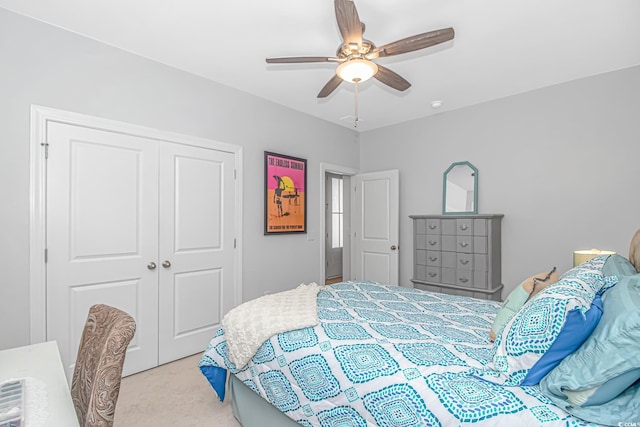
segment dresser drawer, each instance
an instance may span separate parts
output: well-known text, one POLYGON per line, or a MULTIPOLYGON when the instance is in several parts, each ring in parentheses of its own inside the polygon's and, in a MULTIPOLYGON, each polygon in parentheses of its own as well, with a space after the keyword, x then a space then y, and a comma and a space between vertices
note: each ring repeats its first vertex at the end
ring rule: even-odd
POLYGON ((440 267, 442 262, 441 257, 441 252, 439 251, 427 251, 426 254, 426 265, 431 266, 435 266, 440 267))
POLYGON ((426 233, 430 235, 440 235, 441 233, 441 228, 440 219, 427 219, 426 222, 426 233))
POLYGON ((456 219, 456 235, 461 236, 469 236, 473 235, 473 227, 474 223, 472 218, 466 218, 462 219, 456 219))
POLYGON ((427 250, 416 250, 415 255, 416 253, 416 264, 419 265, 427 265, 427 250))
POLYGON ((459 252, 469 253, 473 253, 474 245, 473 246, 474 239, 470 236, 457 236, 456 239, 456 251, 459 252))
POLYGON ((473 255, 474 263, 474 270, 481 271, 485 272, 489 270, 488 257, 486 254, 475 254, 473 255))
POLYGON ((473 288, 487 289, 489 288, 488 283, 487 276, 487 272, 485 271, 481 271, 477 270, 473 272, 473 288))
POLYGON ((426 278, 425 280, 432 282, 437 282, 437 283, 441 282, 441 269, 437 267, 427 267, 426 274, 426 278))
POLYGON ((473 222, 474 226, 473 227, 473 235, 478 236, 487 236, 488 234, 488 221, 484 219, 474 219, 473 222))
POLYGON ((441 252, 442 262, 441 266, 443 267, 450 268, 454 268, 455 270, 457 263, 457 253, 455 252, 441 252))
POLYGON ((474 236, 473 239, 473 252, 475 253, 484 254, 488 253, 488 241, 487 237, 474 236))
POLYGON ((456 268, 460 269, 469 270, 473 270, 474 268, 474 262, 473 254, 467 253, 457 253, 457 259, 456 268))
POLYGON ((425 235, 416 235, 415 237, 416 245, 416 249, 419 250, 426 250, 427 248, 427 236, 425 235))
POLYGON ((442 237, 438 235, 427 235, 426 238, 426 249, 431 250, 441 250, 442 246, 441 245, 441 241, 442 237))
POLYGON ((456 280, 455 284, 459 286, 468 287, 473 287, 473 271, 460 269, 456 269, 456 280))
POLYGON ((441 238, 442 245, 441 246, 442 251, 445 251, 454 252, 457 250, 456 245, 456 236, 452 235, 442 235, 441 238))
POLYGON ((445 267, 441 268, 441 283, 452 285, 455 285, 457 282, 456 273, 456 269, 454 268, 443 268, 445 267))
POLYGON ((441 226, 441 234, 446 235, 456 235, 456 230, 457 220, 455 219, 442 219, 440 220, 441 226))

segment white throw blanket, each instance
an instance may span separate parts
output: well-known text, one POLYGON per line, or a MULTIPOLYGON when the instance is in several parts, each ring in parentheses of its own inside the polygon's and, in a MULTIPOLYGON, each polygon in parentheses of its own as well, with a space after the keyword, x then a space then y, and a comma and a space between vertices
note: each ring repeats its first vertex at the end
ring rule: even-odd
POLYGON ((278 333, 317 325, 319 323, 317 311, 317 294, 322 286, 312 283, 307 285, 303 283, 294 289, 274 294, 267 295, 244 303, 230 310, 223 318, 222 325, 227 342, 230 359, 238 369, 242 369, 251 359, 263 343, 272 336, 278 333))

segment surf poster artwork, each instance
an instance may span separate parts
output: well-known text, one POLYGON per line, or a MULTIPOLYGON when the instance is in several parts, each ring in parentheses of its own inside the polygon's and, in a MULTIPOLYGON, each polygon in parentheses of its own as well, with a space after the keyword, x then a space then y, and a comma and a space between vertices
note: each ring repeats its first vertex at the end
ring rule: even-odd
POLYGON ((299 158, 265 151, 265 234, 298 233, 306 233, 306 160, 299 158))

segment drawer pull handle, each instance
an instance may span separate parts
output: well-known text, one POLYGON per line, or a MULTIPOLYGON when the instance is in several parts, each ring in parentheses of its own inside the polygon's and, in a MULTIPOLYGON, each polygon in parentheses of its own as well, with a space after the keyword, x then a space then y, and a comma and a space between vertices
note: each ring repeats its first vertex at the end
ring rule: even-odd
POLYGON ((437 241, 429 241, 429 243, 432 247, 433 246, 437 244, 437 241))
POLYGON ((468 225, 466 224, 462 224, 460 227, 460 229, 464 231, 468 229, 468 225))
POLYGON ((465 241, 463 242, 461 242, 460 245, 461 247, 465 248, 470 245, 469 244, 469 243, 465 241))
POLYGON ((467 283, 469 280, 470 279, 464 278, 460 278, 459 281, 463 283, 467 283))
POLYGON ((429 274, 430 278, 431 276, 432 278, 437 276, 437 273, 431 272, 429 274))
POLYGON ((433 230, 437 228, 437 226, 433 224, 429 224, 429 229, 433 230))
POLYGON ((433 262, 437 261, 438 259, 439 258, 435 257, 431 256, 433 257, 429 257, 429 260, 433 262))
POLYGON ((461 262, 461 264, 466 265, 469 263, 469 260, 464 259, 464 260, 459 261, 461 262))

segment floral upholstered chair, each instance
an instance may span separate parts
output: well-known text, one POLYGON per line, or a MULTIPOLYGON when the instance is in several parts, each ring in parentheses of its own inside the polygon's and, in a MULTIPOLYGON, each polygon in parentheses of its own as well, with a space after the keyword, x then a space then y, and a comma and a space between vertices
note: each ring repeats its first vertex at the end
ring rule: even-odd
POLYGON ((115 408, 119 393, 123 366, 127 348, 135 333, 136 326, 135 321, 130 315, 116 308, 106 305, 99 304, 91 307, 82 335, 77 356, 71 387, 71 395, 79 422, 81 427, 113 427, 115 408))

